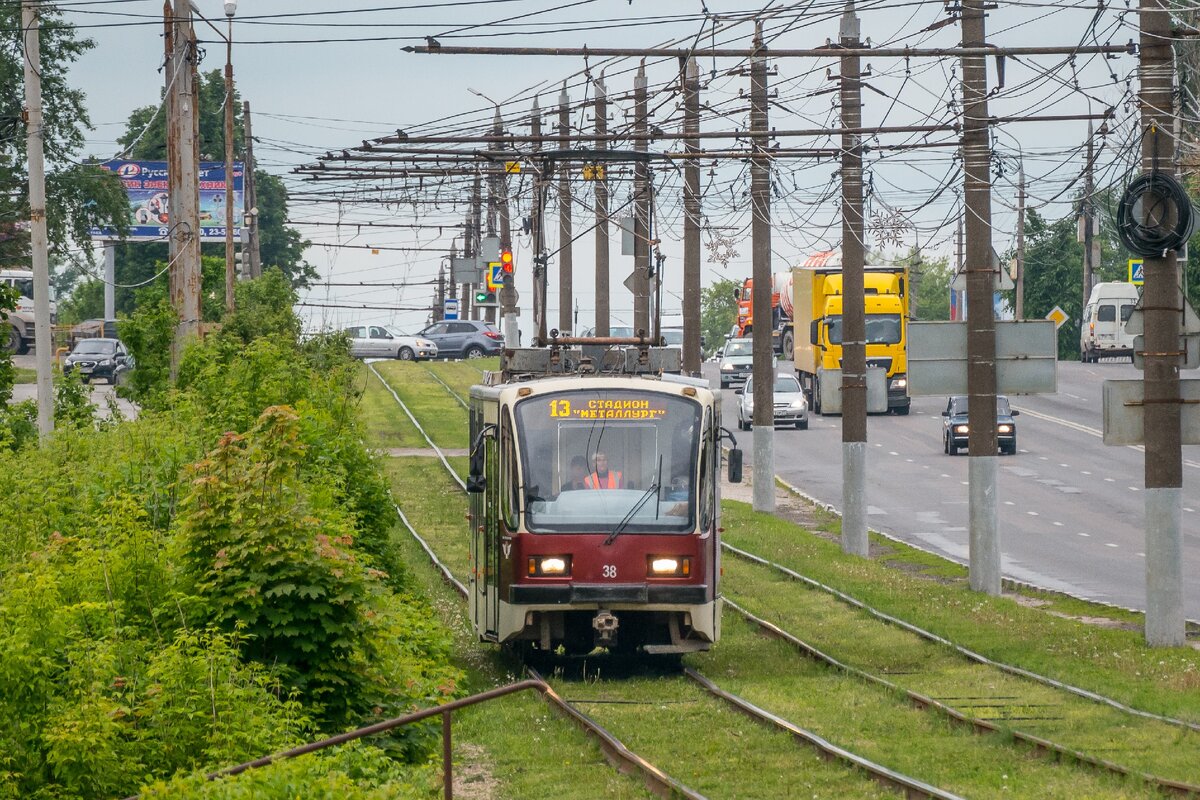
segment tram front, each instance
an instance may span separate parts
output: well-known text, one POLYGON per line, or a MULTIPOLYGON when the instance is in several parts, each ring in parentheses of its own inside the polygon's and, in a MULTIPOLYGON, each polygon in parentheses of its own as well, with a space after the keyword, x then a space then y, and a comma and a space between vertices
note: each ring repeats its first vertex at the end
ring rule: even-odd
POLYGON ((476 533, 491 540, 473 548, 474 553, 494 552, 494 578, 479 599, 494 602, 491 638, 550 652, 562 647, 569 653, 585 653, 599 646, 622 652, 681 653, 706 649, 719 637, 719 414, 714 394, 708 389, 643 376, 550 378, 499 387, 495 390, 496 515, 476 533))

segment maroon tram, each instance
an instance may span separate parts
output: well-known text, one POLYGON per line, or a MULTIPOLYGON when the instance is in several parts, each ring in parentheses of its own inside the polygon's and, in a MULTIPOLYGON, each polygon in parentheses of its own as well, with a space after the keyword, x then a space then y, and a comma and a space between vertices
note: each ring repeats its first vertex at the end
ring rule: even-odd
MULTIPOLYGON (((624 653, 677 654, 708 649, 721 633, 719 493, 722 431, 718 397, 704 381, 637 371, 638 359, 630 357, 631 370, 601 374, 562 368, 572 360, 564 359, 552 375, 506 369, 470 391, 471 463, 469 480, 471 548, 470 616, 481 640, 510 644, 521 650, 582 654, 601 646, 624 653)), ((741 452, 730 456, 730 478, 740 480, 741 452)), ((508 351, 509 367, 523 351, 508 351)))

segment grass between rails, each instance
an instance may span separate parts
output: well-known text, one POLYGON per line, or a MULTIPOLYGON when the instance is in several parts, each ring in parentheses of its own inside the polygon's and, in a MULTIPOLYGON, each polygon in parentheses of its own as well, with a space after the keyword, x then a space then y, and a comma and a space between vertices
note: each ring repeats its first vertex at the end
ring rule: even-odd
POLYGON ((995 598, 890 568, 882 563, 843 555, 836 542, 811 534, 793 523, 752 511, 747 504, 727 500, 723 504, 726 541, 837 588, 882 611, 908 621, 992 658, 1104 694, 1141 709, 1200 722, 1200 654, 1191 648, 1159 649, 1146 647, 1139 632, 1093 626, 1024 606, 1009 597, 995 598))
POLYGON ((938 787, 970 798, 1124 798, 1156 796, 1151 789, 1139 781, 1119 779, 1070 764, 1037 757, 1005 736, 981 736, 940 716, 911 707, 904 698, 882 687, 872 686, 800 655, 788 644, 763 635, 734 612, 724 614, 721 643, 707 654, 688 660, 726 689, 841 746, 889 768, 938 787))
MULTIPOLYGON (((423 366, 414 362, 389 361, 372 364, 384 378, 413 414, 429 436, 439 447, 462 449, 469 447, 468 414, 430 374, 423 366)), ((396 412, 403 416, 403 411, 396 407, 396 412)), ((388 395, 384 395, 390 400, 395 401, 388 395)))
POLYGON ((471 385, 482 384, 484 371, 499 371, 499 358, 494 357, 469 361, 428 362, 424 364, 425 368, 433 372, 454 391, 457 396, 465 403, 469 402, 469 392, 471 385))
MULTIPOLYGON (((1133 770, 1192 783, 1200 782, 1200 735, 1157 722, 1133 717, 1110 708, 967 660, 948 649, 878 621, 822 592, 811 590, 773 570, 730 557, 724 561, 726 596, 749 607, 750 611, 777 624, 842 662, 882 677, 899 686, 938 699, 967 714, 1034 735, 1089 754, 1111 760, 1133 770)), ((744 626, 738 614, 725 615, 724 646, 733 619, 744 626)), ((938 720, 929 725, 943 728, 942 716, 936 711, 921 712, 938 720)), ((947 759, 965 765, 971 757, 965 754, 947 759)), ((1014 765, 999 770, 1017 781, 1014 765)), ((1021 761, 1030 752, 1023 746, 1017 746, 1021 761)), ((801 654, 788 645, 780 645, 802 659, 801 654)), ((1056 782, 1052 780, 1046 785, 1047 797, 1056 782)), ((1000 737, 982 737, 994 744, 1000 737)), ((929 781, 947 786, 943 779, 929 781)))
POLYGON ((364 366, 360 373, 360 384, 364 389, 359 405, 360 420, 364 430, 370 433, 369 446, 376 449, 399 448, 427 448, 428 444, 399 407, 392 396, 384 390, 377 377, 364 366))

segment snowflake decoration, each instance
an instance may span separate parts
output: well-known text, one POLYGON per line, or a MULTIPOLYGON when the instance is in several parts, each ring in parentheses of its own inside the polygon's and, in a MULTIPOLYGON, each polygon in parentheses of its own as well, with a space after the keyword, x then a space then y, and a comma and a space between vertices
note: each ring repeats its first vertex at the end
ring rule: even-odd
POLYGON ((912 229, 911 223, 899 212, 886 206, 883 213, 873 210, 870 216, 870 229, 879 249, 889 244, 900 246, 903 242, 906 232, 912 229))
POLYGON ((706 244, 708 251, 708 262, 720 264, 723 268, 727 268, 730 261, 738 257, 739 253, 735 248, 734 240, 708 229, 708 240, 706 244))

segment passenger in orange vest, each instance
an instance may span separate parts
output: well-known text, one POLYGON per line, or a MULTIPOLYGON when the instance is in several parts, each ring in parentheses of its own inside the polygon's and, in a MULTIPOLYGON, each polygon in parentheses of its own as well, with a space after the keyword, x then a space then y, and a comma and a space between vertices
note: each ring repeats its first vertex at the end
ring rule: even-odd
POLYGON ((593 457, 594 470, 585 480, 588 489, 620 489, 624 488, 622 473, 616 470, 609 471, 607 455, 602 452, 596 452, 593 457))

